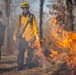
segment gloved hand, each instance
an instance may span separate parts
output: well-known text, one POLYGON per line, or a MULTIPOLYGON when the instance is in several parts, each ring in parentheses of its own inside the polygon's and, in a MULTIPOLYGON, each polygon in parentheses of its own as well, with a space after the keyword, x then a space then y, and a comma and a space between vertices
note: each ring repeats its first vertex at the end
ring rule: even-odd
POLYGON ((16 43, 17 39, 15 34, 13 37, 13 41, 15 41, 16 43))
POLYGON ((38 50, 40 49, 40 40, 38 36, 36 36, 36 40, 34 44, 33 43, 32 47, 38 50))
POLYGON ((36 37, 36 41, 39 41, 39 37, 37 35, 36 37))

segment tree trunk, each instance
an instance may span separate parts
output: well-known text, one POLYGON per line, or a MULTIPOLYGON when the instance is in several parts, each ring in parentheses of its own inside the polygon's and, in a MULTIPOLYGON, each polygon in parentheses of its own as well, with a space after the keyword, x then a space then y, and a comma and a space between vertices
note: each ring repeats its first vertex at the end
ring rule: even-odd
POLYGON ((0 46, 0 60, 1 58, 1 44, 0 46))
POLYGON ((9 33, 9 23, 10 11, 10 6, 11 0, 4 0, 4 7, 6 19, 6 26, 5 39, 5 43, 4 44, 6 49, 10 48, 9 47, 9 36, 10 38, 9 33))
MULTIPOLYGON (((43 16, 43 8, 44 0, 40 0, 40 40, 44 39, 43 38, 43 30, 42 26, 43 22, 42 20, 43 16)), ((41 45, 42 47, 42 43, 41 41, 41 45)))
POLYGON ((70 1, 67 0, 67 6, 68 16, 68 29, 69 31, 73 31, 74 30, 73 19, 73 15, 72 10, 73 12, 72 5, 72 0, 68 0, 70 1))

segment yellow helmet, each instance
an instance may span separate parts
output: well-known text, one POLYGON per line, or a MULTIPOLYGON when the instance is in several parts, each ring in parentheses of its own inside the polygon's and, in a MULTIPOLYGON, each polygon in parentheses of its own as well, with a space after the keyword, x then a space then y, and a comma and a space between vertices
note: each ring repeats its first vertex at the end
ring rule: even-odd
POLYGON ((26 2, 22 2, 21 8, 25 8, 30 7, 28 2, 24 1, 26 2))

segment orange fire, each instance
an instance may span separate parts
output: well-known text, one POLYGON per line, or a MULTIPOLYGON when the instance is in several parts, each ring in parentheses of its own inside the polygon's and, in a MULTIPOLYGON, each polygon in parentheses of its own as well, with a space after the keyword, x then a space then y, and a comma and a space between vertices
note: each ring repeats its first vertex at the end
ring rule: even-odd
POLYGON ((36 41, 33 45, 32 43, 32 48, 39 50, 41 48, 40 45, 40 40, 36 41))
POLYGON ((58 56, 58 52, 56 51, 52 51, 54 50, 50 51, 53 53, 49 55, 51 56, 49 57, 57 57, 58 56))
POLYGON ((43 40, 40 40, 36 41, 33 45, 32 43, 32 48, 36 49, 35 50, 35 55, 38 56, 39 59, 37 60, 39 63, 43 60, 41 59, 46 59, 46 58, 42 52, 42 49, 40 43, 41 42, 45 41, 43 40))
MULTIPOLYGON (((59 63, 66 62, 66 65, 71 68, 74 69, 76 65, 76 33, 74 32, 69 32, 64 30, 63 27, 64 26, 58 25, 57 26, 57 21, 54 17, 53 20, 51 17, 51 23, 49 33, 49 39, 50 37, 48 44, 51 40, 52 42, 50 43, 54 45, 49 45, 51 46, 51 49, 49 46, 50 52, 52 54, 49 54, 49 57, 45 57, 45 56, 42 51, 40 44, 41 41, 44 41, 42 40, 40 40, 36 42, 31 46, 36 49, 36 55, 43 59, 49 60, 51 63, 51 59, 53 61, 57 61, 59 63), (52 46, 54 47, 52 48, 52 46), (57 48, 54 48, 55 47, 57 48)), ((38 61, 41 62, 41 60, 38 61)), ((46 40, 48 40, 47 38, 46 40)), ((46 45, 48 45, 47 43, 46 45)))
MULTIPOLYGON (((56 25, 56 21, 57 23, 56 19, 52 20, 51 18, 52 23, 51 24, 53 25, 50 25, 50 29, 51 27, 50 31, 51 29, 50 38, 52 38, 53 39, 55 43, 58 48, 61 48, 62 51, 67 53, 68 54, 64 56, 66 57, 62 58, 65 60, 66 64, 71 66, 71 68, 75 67, 76 65, 76 33, 74 32, 69 32, 64 30, 62 26, 56 25)), ((49 55, 51 56, 50 57, 56 58, 58 55, 57 51, 53 51, 49 50, 53 53, 49 55)))

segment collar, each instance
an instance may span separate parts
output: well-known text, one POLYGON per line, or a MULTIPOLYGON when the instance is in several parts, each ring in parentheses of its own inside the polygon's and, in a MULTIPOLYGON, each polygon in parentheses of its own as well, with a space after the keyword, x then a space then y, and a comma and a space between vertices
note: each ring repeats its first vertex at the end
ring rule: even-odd
POLYGON ((22 15, 25 17, 31 12, 29 11, 26 13, 23 12, 22 15))

